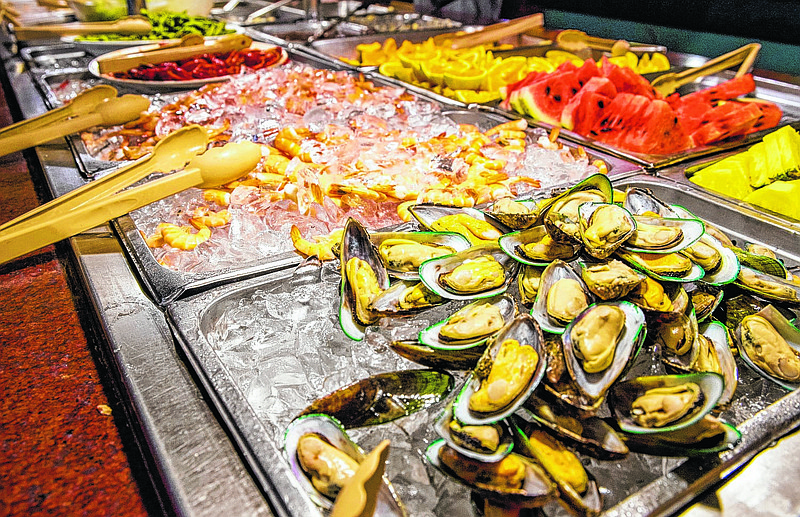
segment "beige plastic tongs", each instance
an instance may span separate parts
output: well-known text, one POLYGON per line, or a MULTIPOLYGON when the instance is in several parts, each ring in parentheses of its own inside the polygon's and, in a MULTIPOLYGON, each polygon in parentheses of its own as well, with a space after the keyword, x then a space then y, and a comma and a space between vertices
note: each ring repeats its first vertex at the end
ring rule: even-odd
POLYGON ((35 26, 25 27, 16 27, 14 31, 17 39, 22 40, 49 38, 61 36, 83 36, 88 35, 114 33, 126 35, 141 35, 148 34, 152 29, 152 25, 146 17, 140 16, 132 16, 109 22, 81 22, 65 24, 35 26))
POLYGON ((34 118, 19 122, 0 130, 0 156, 45 143, 58 138, 96 126, 112 126, 126 123, 138 118, 150 105, 149 99, 139 95, 126 95, 116 98, 116 91, 113 87, 100 85, 79 94, 69 104, 34 118))
POLYGON ((761 47, 759 43, 751 43, 731 52, 710 60, 702 65, 679 72, 666 73, 655 78, 651 83, 652 87, 665 96, 672 94, 681 86, 702 77, 723 71, 736 65, 740 65, 735 77, 740 77, 749 71, 753 64, 761 47))
POLYGON ((451 49, 459 49, 491 43, 535 29, 543 27, 544 19, 542 13, 534 13, 534 14, 519 18, 491 25, 475 32, 457 35, 453 33, 444 34, 434 37, 434 41, 439 44, 445 40, 451 39, 451 49))
POLYGON ((198 55, 208 53, 221 53, 248 48, 252 43, 252 38, 242 34, 231 34, 212 40, 206 41, 201 44, 175 47, 150 51, 129 53, 110 57, 100 57, 97 61, 100 74, 108 74, 130 70, 144 64, 154 64, 185 59, 198 55))
POLYGON ((587 48, 610 52, 613 56, 624 55, 630 48, 630 43, 625 40, 614 40, 590 36, 584 32, 577 30, 570 29, 568 30, 563 30, 556 35, 556 42, 558 46, 568 51, 575 52, 583 50, 587 48))
POLYGON ((172 133, 157 144, 150 155, 104 176, 0 226, 0 264, 32 251, 97 226, 143 206, 191 187, 211 188, 229 182, 246 174, 256 166, 261 158, 261 146, 251 142, 238 142, 215 148, 198 155, 207 148, 207 132, 199 125, 191 125, 172 133), (167 172, 183 168, 183 170, 128 188, 154 172, 167 172))

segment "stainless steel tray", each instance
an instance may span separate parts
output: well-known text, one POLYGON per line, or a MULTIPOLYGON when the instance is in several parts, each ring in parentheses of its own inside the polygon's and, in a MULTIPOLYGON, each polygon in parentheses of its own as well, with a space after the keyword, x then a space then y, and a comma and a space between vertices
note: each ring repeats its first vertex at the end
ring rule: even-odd
MULTIPOLYGON (((707 146, 696 148, 671 155, 649 155, 621 150, 615 148, 565 129, 561 128, 561 135, 582 145, 602 151, 639 164, 647 169, 660 169, 668 166, 693 160, 729 149, 749 144, 761 139, 768 130, 707 146)), ((755 97, 776 103, 785 112, 779 125, 784 125, 800 121, 800 86, 762 77, 755 76, 756 84, 755 97)), ((357 44, 376 42, 383 43, 390 35, 374 35, 312 42, 310 47, 330 57, 357 59, 357 44)), ((726 71, 706 77, 679 90, 683 94, 712 86, 733 78, 734 72, 726 71)), ((696 66, 705 61, 706 57, 670 52, 668 56, 673 67, 696 66)), ((417 43, 437 34, 427 31, 397 35, 398 44, 402 39, 417 43)), ((527 48, 524 55, 542 55, 547 51, 556 47, 542 46, 534 49, 527 48)), ((550 130, 552 125, 528 118, 529 123, 550 130)), ((601 54, 597 52, 591 53, 584 52, 580 57, 600 59, 601 54)), ((416 92, 421 92, 426 90, 410 84, 409 89, 416 92)), ((458 101, 447 99, 452 105, 460 105, 458 101)), ((489 110, 506 111, 488 105, 489 110)), ((375 67, 361 67, 362 70, 373 70, 375 67)))
MULTIPOLYGON (((211 290, 170 304, 167 313, 177 339, 203 384, 260 481, 270 480, 265 489, 273 504, 295 515, 309 515, 307 506, 297 503, 297 489, 289 479, 280 452, 280 438, 288 422, 314 399, 358 379, 381 372, 419 367, 396 356, 387 346, 390 340, 406 338, 453 309, 439 308, 423 312, 406 323, 394 320, 380 326, 362 342, 349 341, 339 329, 334 307, 338 299, 338 269, 332 264, 319 269, 284 270, 270 275, 211 290)), ((635 454, 614 463, 583 458, 588 469, 605 489, 607 515, 644 515, 675 510, 734 471, 737 466, 800 423, 800 394, 783 391, 740 364, 740 381, 736 399, 722 417, 741 429, 744 439, 731 451, 690 460, 635 454)), ((420 454, 436 434, 429 425, 441 409, 440 405, 390 424, 350 431, 354 439, 368 449, 387 436, 394 444, 387 471, 412 514, 431 511, 436 515, 473 515, 467 492, 425 465, 420 454)), ((723 228, 736 239, 787 243, 775 251, 791 267, 800 264, 800 240, 789 232, 757 217, 739 214, 735 205, 709 202, 702 193, 670 181, 642 175, 615 182, 617 186, 634 185, 647 187, 667 202, 678 203, 723 228)), ((648 354, 641 353, 630 375, 654 371, 648 354)), ((557 505, 546 506, 546 514, 560 514, 557 505)))
MULTIPOLYGON (((244 263, 234 268, 225 268, 203 273, 191 273, 175 271, 159 264, 146 244, 141 233, 129 215, 116 220, 114 224, 121 237, 126 250, 137 268, 145 287, 156 302, 165 305, 180 297, 199 292, 214 286, 270 272, 295 265, 301 260, 294 252, 265 255, 259 259, 244 263)), ((461 123, 470 123, 487 128, 509 120, 506 114, 499 115, 477 110, 470 111, 458 110, 447 112, 448 116, 461 123)), ((637 165, 612 157, 597 153, 590 153, 591 159, 601 159, 607 162, 609 175, 613 177, 635 174, 642 170, 637 165)), ((321 59, 290 48, 289 52, 293 60, 320 68, 339 69, 351 69, 345 65, 334 61, 321 59)), ((82 142, 77 137, 76 154, 76 162, 92 164, 97 162, 86 153, 82 142)), ((389 84, 383 76, 366 74, 369 79, 374 79, 377 84, 389 84)), ((98 163, 107 166, 108 162, 98 163)))
POLYGON ((46 45, 26 47, 20 49, 20 55, 25 61, 29 68, 33 70, 53 70, 69 68, 78 68, 85 67, 93 57, 84 50, 72 44, 59 44, 57 45, 46 45))

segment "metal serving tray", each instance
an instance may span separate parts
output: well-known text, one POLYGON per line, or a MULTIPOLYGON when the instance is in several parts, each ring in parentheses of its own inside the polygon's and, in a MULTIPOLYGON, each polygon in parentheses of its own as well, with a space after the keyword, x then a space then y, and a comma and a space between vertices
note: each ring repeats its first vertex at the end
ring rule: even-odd
MULTIPOLYGON (((660 169, 668 166, 693 160, 729 149, 749 144, 759 140, 770 130, 732 139, 712 145, 696 148, 671 155, 649 155, 621 150, 562 128, 560 133, 565 138, 586 146, 635 162, 649 169, 660 169)), ((782 108, 784 114, 779 125, 784 125, 800 121, 800 86, 762 77, 755 76, 756 86, 755 97, 773 102, 782 108)), ((310 46, 320 52, 334 58, 342 57, 357 60, 356 46, 363 43, 382 42, 392 35, 376 35, 312 42, 310 46)), ((682 87, 679 92, 683 94, 712 86, 733 78, 734 71, 725 71, 702 78, 694 83, 682 87)), ((682 68, 702 64, 707 58, 700 56, 676 53, 667 53, 673 68, 682 68)), ((429 37, 437 34, 426 31, 398 35, 398 44, 403 38, 415 43, 424 41, 429 37)), ((543 55, 549 50, 558 49, 550 45, 544 45, 533 48, 529 47, 520 50, 526 56, 543 55)), ((528 117, 529 122, 533 125, 550 130, 554 126, 528 117)), ((579 57, 599 59, 603 53, 596 52, 583 52, 579 57)), ((409 85, 409 89, 416 92, 427 91, 417 86, 409 85)), ((447 99, 450 104, 461 105, 458 101, 447 99)), ((486 106, 491 110, 506 111, 492 106, 486 106)), ((513 50, 503 51, 503 55, 511 55, 513 50)), ((373 70, 375 67, 362 67, 361 70, 373 70)))
MULTIPOLYGON (((748 204, 743 201, 732 198, 719 193, 708 190, 700 186, 690 182, 686 174, 687 170, 699 170, 720 160, 725 158, 745 151, 746 149, 744 147, 733 150, 729 150, 725 153, 719 154, 676 166, 663 169, 658 171, 658 175, 685 185, 690 185, 695 189, 701 190, 715 198, 723 199, 730 203, 738 205, 741 210, 758 213, 762 217, 768 220, 773 221, 777 224, 786 225, 793 228, 797 231, 800 227, 800 221, 787 218, 787 217, 758 206, 748 204)), ((797 130, 800 130, 800 122, 789 124, 797 130)), ((776 127, 763 133, 764 134, 775 131, 776 127)), ((750 145, 756 143, 755 141, 749 141, 750 145)))
MULTIPOLYGON (((318 269, 307 264, 295 271, 287 270, 208 291, 170 304, 167 312, 177 340, 245 456, 274 507, 291 515, 311 515, 286 467, 280 451, 282 433, 292 418, 314 399, 364 377, 388 371, 420 367, 399 357, 386 347, 390 340, 406 338, 455 309, 444 307, 424 311, 405 323, 394 320, 382 323, 361 342, 349 341, 339 328, 334 307, 338 300, 338 269, 334 263, 318 269)), ((625 516, 671 513, 722 479, 800 422, 800 393, 788 393, 739 364, 740 380, 736 399, 722 417, 742 430, 742 440, 733 450, 688 460, 632 453, 621 461, 598 461, 584 457, 584 463, 605 490, 605 514, 625 516)), ((425 465, 421 452, 436 436, 430 424, 444 405, 440 405, 382 426, 350 431, 351 436, 367 450, 387 436, 394 442, 387 472, 412 515, 425 511, 440 515, 473 515, 467 492, 425 465)), ((721 227, 735 239, 784 244, 775 251, 788 266, 796 267, 800 258, 800 241, 791 233, 760 218, 739 213, 736 206, 707 199, 702 193, 670 181, 641 175, 615 182, 617 188, 632 185, 648 187, 667 202, 680 204, 721 227)), ((640 354, 630 376, 654 372, 648 353, 640 354)), ((544 507, 547 515, 560 515, 561 510, 555 504, 544 507)))
POLYGON ((78 68, 85 67, 93 57, 84 50, 72 44, 59 44, 55 45, 48 45, 25 47, 20 50, 20 54, 28 66, 32 70, 53 70, 69 68, 78 68))
MULTIPOLYGON (((179 297, 218 285, 296 265, 300 261, 299 256, 292 252, 264 256, 257 261, 244 263, 234 268, 226 268, 204 273, 184 273, 166 268, 156 261, 132 219, 127 215, 115 221, 115 226, 122 237, 123 243, 137 268, 144 284, 155 301, 163 305, 179 297)), ((108 162, 97 160, 89 155, 79 135, 72 135, 67 138, 79 168, 87 178, 122 165, 122 162, 108 162)), ((58 106, 59 102, 52 88, 67 79, 78 79, 92 77, 84 70, 73 69, 60 72, 42 72, 34 75, 50 106, 58 106)), ((507 121, 507 115, 490 114, 479 111, 462 110, 451 114, 463 123, 472 123, 489 127, 507 121)), ((354 70, 343 63, 314 56, 300 50, 295 51, 289 48, 291 59, 314 67, 341 70, 354 70)), ((607 162, 611 176, 634 174, 641 169, 636 165, 599 153, 590 153, 592 159, 598 158, 607 162)), ((379 75, 367 76, 382 85, 393 84, 379 75)), ((421 95, 426 101, 432 98, 421 95)))

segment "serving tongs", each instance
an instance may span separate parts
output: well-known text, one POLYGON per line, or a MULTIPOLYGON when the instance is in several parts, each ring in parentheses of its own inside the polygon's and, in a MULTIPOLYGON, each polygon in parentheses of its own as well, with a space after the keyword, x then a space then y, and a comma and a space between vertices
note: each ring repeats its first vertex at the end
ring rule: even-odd
POLYGON ((65 24, 20 27, 16 27, 14 31, 17 39, 22 40, 49 38, 78 35, 78 36, 113 33, 128 35, 143 35, 151 32, 152 26, 149 20, 143 16, 132 16, 109 22, 80 22, 65 24))
POLYGON ((665 96, 669 95, 676 91, 679 87, 692 82, 699 78, 723 71, 736 65, 740 65, 734 77, 740 77, 749 71, 753 64, 761 47, 759 43, 751 43, 740 48, 712 59, 702 65, 679 72, 672 72, 661 75, 651 81, 652 87, 665 96))
POLYGON ((242 34, 231 34, 212 40, 208 40, 198 44, 184 45, 184 39, 173 47, 147 48, 109 57, 101 57, 97 59, 100 74, 108 74, 130 70, 144 64, 157 64, 169 61, 177 61, 208 53, 225 53, 250 47, 253 38, 242 34))
MULTIPOLYGON (((625 55, 631 48, 630 42, 623 40, 614 40, 591 36, 582 31, 570 29, 560 31, 556 36, 556 44, 565 50, 572 52, 578 52, 585 49, 591 49, 609 52, 614 56, 625 55)), ((666 50, 664 47, 658 47, 658 49, 649 51, 662 52, 666 50)))
POLYGON ((206 131, 198 125, 191 125, 172 133, 157 144, 151 154, 106 175, 0 226, 0 263, 6 262, 29 252, 92 228, 141 207, 191 187, 211 188, 229 182, 246 174, 256 166, 261 158, 261 146, 248 141, 228 144, 201 153, 206 149, 208 138, 206 131), (182 168, 183 170, 127 188, 155 172, 167 172, 182 168))
POLYGON ((0 130, 0 156, 43 144, 52 140, 96 126, 111 126, 120 125, 135 120, 149 108, 150 100, 140 95, 126 95, 116 98, 116 90, 109 86, 97 86, 77 96, 67 105, 34 118, 17 123, 0 130))
POLYGON ((535 13, 527 16, 487 26, 481 30, 470 33, 461 34, 455 33, 449 33, 438 35, 434 37, 434 42, 438 44, 443 44, 447 40, 451 40, 451 49, 459 49, 491 43, 535 29, 542 29, 544 22, 543 13, 535 13))
POLYGON ((337 496, 330 517, 372 517, 375 513, 379 496, 379 492, 383 484, 383 476, 390 449, 390 440, 383 440, 364 459, 351 479, 346 482, 337 496))

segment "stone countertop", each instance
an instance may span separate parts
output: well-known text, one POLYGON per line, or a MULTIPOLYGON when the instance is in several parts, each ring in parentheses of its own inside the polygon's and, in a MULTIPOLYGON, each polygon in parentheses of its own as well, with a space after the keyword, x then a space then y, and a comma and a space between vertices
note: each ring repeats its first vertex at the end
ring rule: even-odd
MULTIPOLYGON (((135 479, 112 408, 120 407, 118 401, 106 394, 90 342, 85 333, 62 259, 53 245, 0 266, 0 435, 0 515, 101 515, 134 516, 147 515, 147 507, 135 479)), ((39 205, 30 171, 21 153, 0 158, 0 224, 5 222, 39 205)), ((0 100, 0 127, 12 121, 6 101, 3 96, 0 100)))

